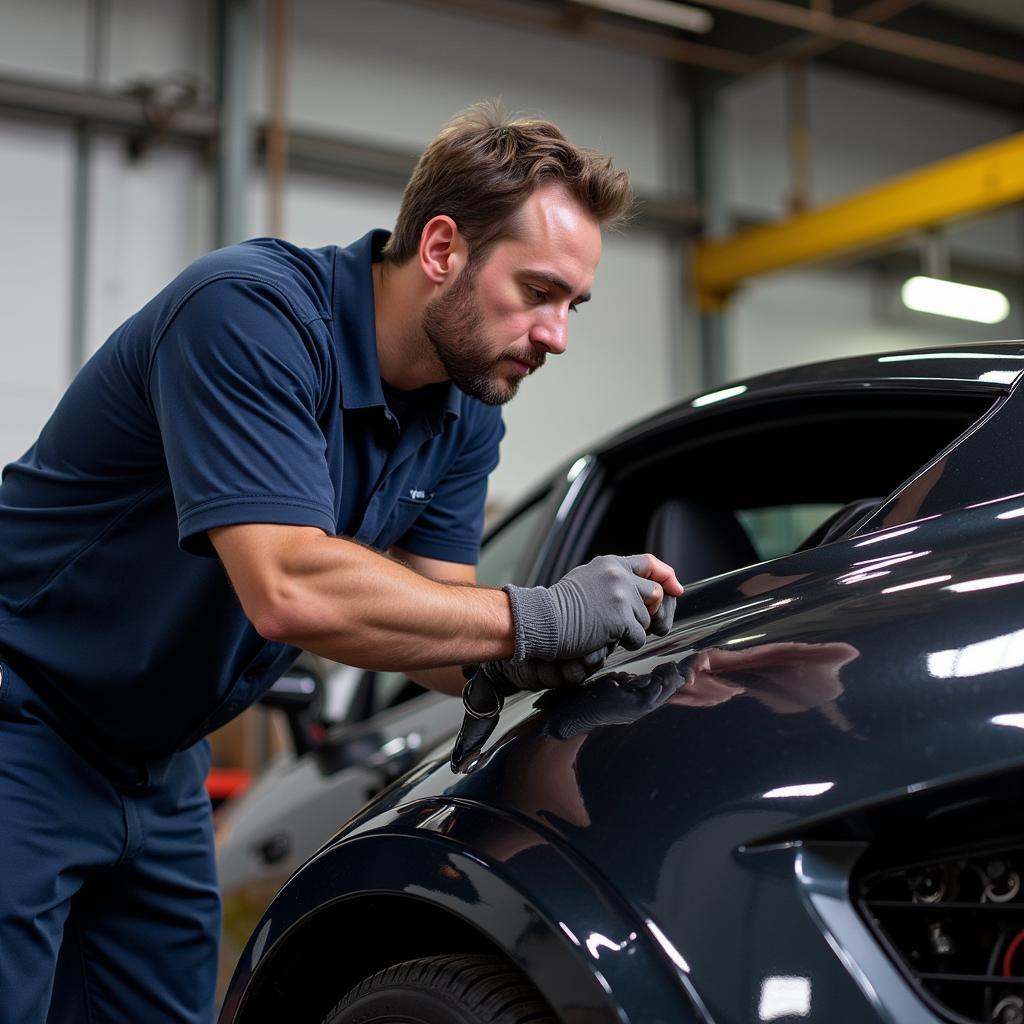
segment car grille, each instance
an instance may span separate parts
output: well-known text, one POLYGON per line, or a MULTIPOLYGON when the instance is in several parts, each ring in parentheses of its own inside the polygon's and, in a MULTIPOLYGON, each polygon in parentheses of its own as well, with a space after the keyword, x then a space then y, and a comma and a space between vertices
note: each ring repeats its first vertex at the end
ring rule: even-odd
POLYGON ((927 1003, 945 1019, 960 1022, 998 1022, 1002 1024, 1024 1024, 1024 839, 1012 844, 1000 844, 893 865, 878 865, 853 883, 858 906, 880 941, 927 1003))

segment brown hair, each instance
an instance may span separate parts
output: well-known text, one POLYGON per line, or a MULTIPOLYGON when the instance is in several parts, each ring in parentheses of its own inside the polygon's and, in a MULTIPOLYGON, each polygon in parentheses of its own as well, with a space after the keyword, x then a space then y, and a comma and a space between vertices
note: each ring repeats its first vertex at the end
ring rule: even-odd
POLYGON ((471 264, 480 262, 496 242, 514 235, 514 219, 521 205, 541 184, 560 183, 599 223, 615 225, 624 221, 632 206, 633 199, 627 171, 613 169, 611 158, 571 144, 552 122, 536 119, 506 119, 494 102, 476 103, 453 117, 422 154, 405 189, 396 225, 382 255, 393 264, 404 264, 417 253, 423 227, 434 216, 447 215, 453 219, 469 244, 471 264))

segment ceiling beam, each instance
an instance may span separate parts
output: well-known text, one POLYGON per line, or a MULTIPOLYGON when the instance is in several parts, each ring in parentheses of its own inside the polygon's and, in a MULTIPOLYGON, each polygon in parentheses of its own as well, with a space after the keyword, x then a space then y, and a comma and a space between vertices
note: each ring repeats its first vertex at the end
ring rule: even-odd
POLYGON ((543 31, 569 38, 653 57, 706 68, 736 76, 745 75, 761 69, 762 61, 758 58, 727 49, 694 42, 667 34, 663 31, 631 28, 620 21, 604 21, 594 9, 570 2, 564 6, 539 6, 514 0, 406 0, 419 6, 441 9, 531 30, 543 31))
POLYGON ((962 47, 845 18, 836 17, 822 10, 811 9, 781 0, 700 0, 705 6, 793 28, 823 37, 841 44, 852 44, 888 52, 904 57, 1017 84, 1024 84, 1024 62, 996 56, 962 47))
POLYGON ((747 230, 725 240, 700 242, 695 255, 693 279, 702 310, 719 311, 733 291, 744 282, 762 274, 856 254, 916 232, 1024 200, 1024 133, 1019 133, 899 177, 832 204, 774 225, 747 230))
MULTIPOLYGON (((783 61, 808 60, 824 55, 843 43, 834 39, 808 33, 796 37, 764 53, 763 58, 772 63, 783 61)), ((915 6, 920 4, 923 0, 873 0, 864 6, 845 15, 850 20, 866 24, 877 25, 898 15, 915 6)))
MULTIPOLYGON (((877 0, 857 17, 836 17, 820 5, 810 8, 783 0, 700 0, 701 5, 799 30, 823 41, 827 50, 843 44, 851 44, 1006 82, 1024 85, 1024 62, 878 26, 874 23, 912 5, 904 0, 877 0)), ((754 57, 734 50, 697 43, 662 32, 632 29, 619 20, 606 22, 594 9, 573 1, 543 6, 515 0, 406 0, 420 6, 433 7, 529 29, 539 30, 736 75, 745 75, 759 71, 783 57, 798 57, 800 48, 812 45, 805 41, 794 45, 796 52, 754 57)))

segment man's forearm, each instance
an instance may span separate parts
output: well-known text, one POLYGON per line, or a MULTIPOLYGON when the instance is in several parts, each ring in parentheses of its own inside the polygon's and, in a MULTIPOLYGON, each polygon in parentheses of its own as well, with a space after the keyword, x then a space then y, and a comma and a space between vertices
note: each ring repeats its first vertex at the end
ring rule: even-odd
MULTIPOLYGON (((359 544, 309 528, 246 525, 213 530, 209 533, 249 618, 262 635, 356 667, 413 672, 510 657, 514 650, 514 628, 508 597, 500 590, 435 582, 404 565, 359 544)), ((446 675, 445 692, 452 692, 452 676, 446 675)))
POLYGON ((451 666, 444 668, 410 670, 407 675, 415 682, 429 689, 452 696, 460 696, 466 684, 466 679, 460 666, 451 666))

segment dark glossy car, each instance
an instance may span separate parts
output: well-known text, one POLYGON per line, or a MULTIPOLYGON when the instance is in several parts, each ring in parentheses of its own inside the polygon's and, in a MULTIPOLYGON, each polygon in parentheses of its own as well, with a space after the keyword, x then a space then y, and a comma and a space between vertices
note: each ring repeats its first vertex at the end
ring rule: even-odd
POLYGON ((621 656, 580 689, 511 699, 485 746, 453 766, 449 745, 376 798, 296 873, 275 898, 244 951, 223 1007, 221 1024, 266 1022, 633 1022, 1016 1022, 1024 1019, 1024 503, 1024 396, 1015 388, 1024 367, 1024 343, 1003 343, 855 359, 772 374, 699 398, 644 423, 576 463, 558 488, 523 510, 548 522, 521 554, 520 579, 541 562, 553 576, 599 551, 654 548, 689 581, 671 635, 621 656))

